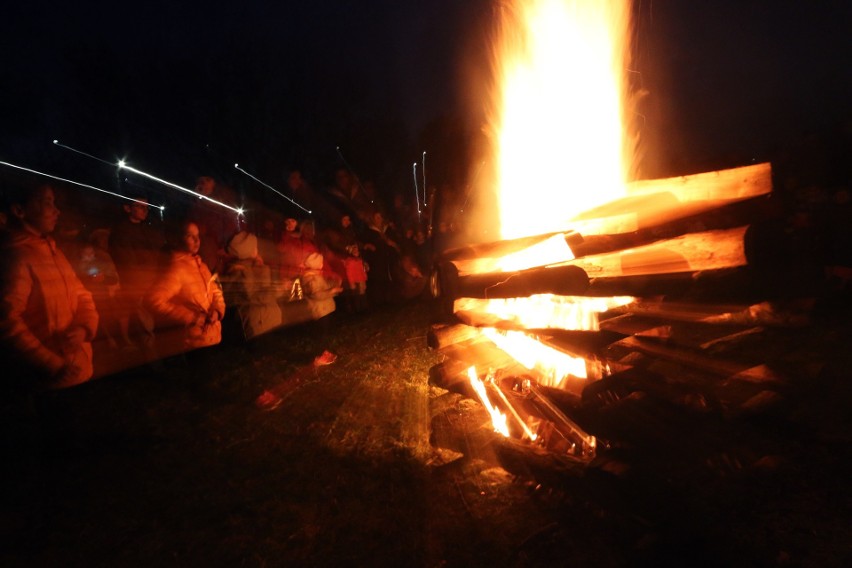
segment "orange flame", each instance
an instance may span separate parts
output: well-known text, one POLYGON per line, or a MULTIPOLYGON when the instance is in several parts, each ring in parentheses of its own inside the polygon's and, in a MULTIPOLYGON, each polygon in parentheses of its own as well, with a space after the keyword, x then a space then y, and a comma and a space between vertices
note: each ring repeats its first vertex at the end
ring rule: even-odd
POLYGON ((609 297, 591 297, 561 296, 550 294, 539 294, 526 297, 488 300, 469 298, 460 298, 454 301, 454 312, 476 312, 481 321, 486 316, 493 316, 493 325, 508 324, 525 328, 578 330, 595 331, 599 330, 598 314, 634 302, 635 298, 629 296, 609 297))
POLYGON ((499 31, 499 40, 494 54, 500 92, 496 95, 496 108, 491 125, 496 135, 498 150, 496 178, 500 211, 501 235, 503 239, 564 230, 572 215, 624 195, 627 176, 631 167, 632 148, 623 131, 626 90, 625 72, 628 62, 630 2, 623 0, 520 0, 503 6, 499 31))
POLYGON ((483 328, 482 333, 496 345, 530 370, 535 370, 543 377, 539 382, 547 386, 559 387, 567 377, 587 378, 586 360, 581 357, 573 357, 563 352, 543 344, 535 338, 523 332, 515 331, 500 331, 493 328, 483 328))
POLYGON ((500 433, 505 437, 509 437, 509 433, 507 421, 507 416, 492 404, 487 394, 485 383, 479 378, 475 367, 471 366, 468 370, 469 379, 472 386, 491 417, 493 427, 495 431, 500 433))

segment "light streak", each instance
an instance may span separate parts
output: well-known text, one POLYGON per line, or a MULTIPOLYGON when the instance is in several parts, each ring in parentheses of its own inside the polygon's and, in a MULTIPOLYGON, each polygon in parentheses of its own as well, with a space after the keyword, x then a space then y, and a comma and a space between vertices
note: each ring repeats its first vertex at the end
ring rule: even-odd
MULTIPOLYGON (((422 156, 422 176, 424 192, 424 201, 423 203, 424 207, 427 206, 427 194, 426 171, 426 151, 423 151, 422 156)), ((418 206, 418 213, 419 211, 419 204, 418 206)))
POLYGON ((57 139, 53 139, 53 144, 59 147, 64 148, 68 150, 106 164, 112 166, 116 165, 111 162, 103 159, 102 159, 90 154, 76 149, 61 143, 57 139))
POLYGON ((372 204, 375 202, 371 196, 367 196, 362 185, 359 177, 357 176, 352 168, 345 158, 341 151, 339 146, 336 146, 336 151, 345 166, 350 174, 354 179, 364 195, 370 199, 370 203, 372 204))
POLYGON ((270 185, 261 180, 250 173, 239 167, 238 163, 233 164, 236 169, 265 187, 271 190, 277 194, 291 202, 291 203, 309 214, 313 213, 301 205, 291 198, 282 193, 270 185))
POLYGON ((238 216, 244 213, 244 209, 234 207, 221 202, 217 200, 157 177, 127 165, 124 160, 119 160, 117 164, 118 167, 165 185, 197 197, 200 199, 205 200, 235 212, 238 216))
POLYGON ((413 174, 415 194, 415 202, 417 206, 418 216, 419 217, 421 212, 420 209, 419 195, 417 173, 417 164, 416 161, 413 165, 413 174))
POLYGON ((64 178, 43 172, 9 163, 4 161, 0 161, 0 165, 4 165, 13 168, 25 171, 53 179, 67 183, 90 189, 126 200, 146 205, 146 206, 158 209, 162 212, 166 209, 164 205, 155 205, 139 200, 93 186, 65 178, 64 178))

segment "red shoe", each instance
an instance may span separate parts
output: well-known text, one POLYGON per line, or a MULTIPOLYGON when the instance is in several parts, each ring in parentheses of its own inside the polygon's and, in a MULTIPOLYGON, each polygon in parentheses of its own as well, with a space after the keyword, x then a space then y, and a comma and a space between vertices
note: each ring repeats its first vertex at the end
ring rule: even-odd
POLYGON ((322 354, 316 357, 313 362, 314 366, 323 366, 333 364, 337 360, 337 356, 329 351, 325 350, 322 354))
POLYGON ((283 401, 282 398, 268 390, 266 390, 255 400, 255 404, 258 409, 265 411, 272 411, 279 407, 283 401))

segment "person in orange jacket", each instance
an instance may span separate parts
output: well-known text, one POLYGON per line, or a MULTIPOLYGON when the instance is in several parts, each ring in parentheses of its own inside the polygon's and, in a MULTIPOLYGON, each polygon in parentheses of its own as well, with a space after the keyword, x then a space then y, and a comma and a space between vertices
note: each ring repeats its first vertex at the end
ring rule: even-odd
POLYGON ((10 354, 17 379, 35 390, 67 388, 85 382, 93 376, 92 341, 96 334, 99 319, 91 293, 83 286, 69 262, 50 235, 55 229, 60 213, 55 203, 54 189, 49 185, 40 185, 34 188, 14 188, 7 192, 7 203, 11 221, 4 261, 3 295, 0 301, 0 339, 10 354))
POLYGON ((221 321, 225 314, 225 301, 218 281, 198 254, 201 242, 198 225, 193 222, 187 222, 182 225, 180 248, 173 252, 169 266, 152 286, 146 298, 146 304, 155 316, 168 323, 184 326, 184 347, 189 350, 218 344, 221 340, 221 321))

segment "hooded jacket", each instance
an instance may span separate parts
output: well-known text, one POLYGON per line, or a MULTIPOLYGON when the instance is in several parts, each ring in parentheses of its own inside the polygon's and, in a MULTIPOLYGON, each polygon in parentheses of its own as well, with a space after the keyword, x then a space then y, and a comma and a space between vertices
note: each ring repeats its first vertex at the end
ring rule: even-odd
MULTIPOLYGON (((74 384, 90 379, 93 373, 91 342, 97 332, 98 316, 91 293, 84 287, 65 256, 57 247, 52 238, 23 230, 12 235, 8 249, 10 256, 4 293, 0 303, 0 337, 25 363, 42 370, 49 375, 54 375, 68 363, 81 368, 74 384), (86 332, 85 341, 74 352, 63 352, 62 335, 73 326, 81 326, 86 332)), ((54 388, 72 385, 46 385, 54 388)))
POLYGON ((221 340, 221 320, 225 313, 225 301, 219 285, 200 256, 181 251, 173 253, 170 263, 165 273, 154 283, 146 299, 146 303, 154 314, 168 323, 184 325, 187 329, 184 339, 187 347, 195 348, 218 344, 221 340), (219 315, 219 321, 206 326, 201 335, 191 334, 191 329, 200 316, 206 316, 215 310, 219 315))

